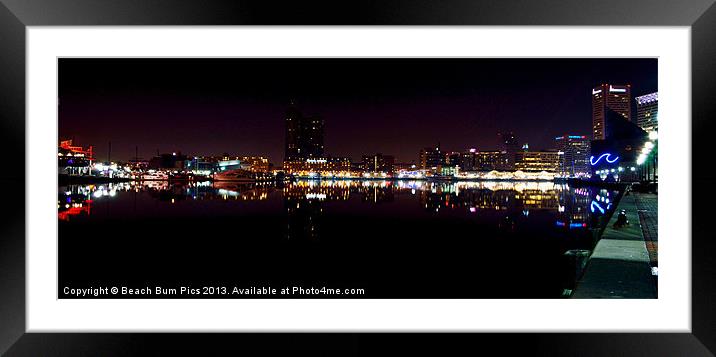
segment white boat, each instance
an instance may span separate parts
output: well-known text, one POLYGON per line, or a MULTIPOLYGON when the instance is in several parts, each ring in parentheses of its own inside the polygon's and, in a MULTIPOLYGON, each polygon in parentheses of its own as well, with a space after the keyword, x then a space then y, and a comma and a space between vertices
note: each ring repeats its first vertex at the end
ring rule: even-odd
POLYGON ((244 182, 252 182, 256 181, 255 176, 252 172, 242 169, 236 169, 232 170, 218 172, 213 174, 213 181, 221 181, 244 182))
POLYGON ((169 178, 168 174, 162 171, 160 171, 150 170, 146 172, 141 174, 141 180, 168 180, 169 178))

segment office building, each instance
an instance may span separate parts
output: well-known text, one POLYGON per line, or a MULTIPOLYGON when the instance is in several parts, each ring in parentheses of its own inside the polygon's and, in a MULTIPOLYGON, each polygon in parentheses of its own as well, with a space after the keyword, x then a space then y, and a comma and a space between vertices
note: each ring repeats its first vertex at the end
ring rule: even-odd
POLYGON ((460 163, 459 165, 462 171, 476 171, 476 166, 475 164, 476 160, 476 156, 477 150, 473 148, 460 154, 460 163))
POLYGON ((261 156, 241 156, 239 159, 243 165, 244 163, 248 170, 255 173, 265 173, 270 171, 270 164, 268 158, 261 156))
POLYGON ((564 135, 555 138, 557 148, 562 154, 559 163, 558 171, 561 176, 566 177, 584 177, 589 175, 591 171, 589 161, 591 143, 587 136, 573 135, 564 135))
POLYGON ((515 167, 515 154, 521 151, 520 148, 521 148, 515 135, 511 132, 507 132, 505 133, 500 133, 501 141, 501 148, 504 153, 506 153, 507 165, 506 170, 513 170, 515 167))
POLYGON ((309 159, 285 161, 284 162, 283 170, 288 174, 304 177, 317 177, 321 176, 325 177, 336 176, 342 177, 352 175, 351 168, 351 162, 349 158, 341 157, 318 157, 309 159))
POLYGON ((543 171, 548 172, 557 172, 559 165, 561 153, 557 151, 523 151, 515 154, 515 170, 527 172, 539 172, 543 171))
POLYGON ((618 113, 625 121, 631 121, 631 89, 630 85, 615 85, 604 83, 592 89, 592 104, 593 140, 604 140, 606 137, 606 115, 609 110, 618 113))
POLYGON ((420 166, 421 169, 432 169, 444 164, 445 160, 444 156, 440 149, 439 143, 436 147, 429 147, 423 148, 420 152, 419 156, 420 166))
POLYGON ((393 156, 378 153, 374 155, 363 155, 362 160, 362 170, 367 173, 380 173, 393 174, 394 168, 395 160, 393 156))
POLYGON ((285 154, 284 158, 286 161, 297 160, 301 161, 310 158, 324 157, 324 121, 321 117, 315 116, 311 117, 305 116, 292 104, 286 113, 285 126, 285 154))
POLYGON ((658 92, 654 92, 646 95, 640 96, 635 98, 637 104, 636 105, 637 125, 646 132, 658 131, 658 92))
POLYGON ((512 156, 512 164, 509 159, 510 155, 503 151, 476 151, 474 158, 473 171, 507 171, 512 170, 514 163, 514 156, 512 156))
POLYGON ((445 163, 450 166, 463 168, 463 162, 462 153, 458 152, 451 152, 445 154, 445 163))

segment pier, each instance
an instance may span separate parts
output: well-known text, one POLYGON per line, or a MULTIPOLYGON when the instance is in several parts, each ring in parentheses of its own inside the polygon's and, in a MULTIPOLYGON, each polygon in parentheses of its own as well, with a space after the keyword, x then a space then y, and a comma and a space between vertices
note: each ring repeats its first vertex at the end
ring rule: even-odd
POLYGON ((656 255, 657 217, 656 195, 630 192, 622 197, 615 211, 604 230, 601 238, 596 245, 586 265, 584 273, 578 282, 571 298, 581 299, 600 298, 631 298, 635 299, 652 298, 657 298, 657 277, 652 273, 656 267, 656 255), (620 228, 614 228, 618 213, 625 210, 629 224, 620 228))

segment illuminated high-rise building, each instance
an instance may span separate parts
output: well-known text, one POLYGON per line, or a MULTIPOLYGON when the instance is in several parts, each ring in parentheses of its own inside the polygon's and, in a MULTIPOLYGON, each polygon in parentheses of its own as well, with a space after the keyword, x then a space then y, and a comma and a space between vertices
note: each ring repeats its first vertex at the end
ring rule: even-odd
POLYGON ((631 88, 629 84, 625 85, 616 85, 604 83, 592 89, 592 108, 593 130, 593 140, 604 140, 606 137, 606 112, 610 110, 619 114, 627 121, 631 121, 631 88))
POLYGON ((490 171, 494 170, 501 171, 508 171, 514 169, 514 162, 515 154, 512 155, 512 162, 511 164, 507 153, 504 151, 475 151, 473 171, 490 171))
POLYGON ((558 171, 562 176, 569 177, 581 177, 589 175, 591 173, 589 161, 591 141, 586 136, 574 135, 564 135, 555 138, 557 148, 561 154, 558 171))
POLYGON ((637 117, 637 125, 647 132, 656 131, 658 130, 658 120, 657 116, 658 112, 658 92, 652 93, 637 97, 635 99, 637 103, 636 113, 637 117))
POLYGON ((511 170, 515 168, 514 167, 516 160, 516 154, 521 151, 520 146, 516 137, 513 132, 508 132, 504 133, 500 133, 501 139, 501 147, 502 151, 506 153, 507 163, 507 169, 511 170))
POLYGON ((541 171, 550 172, 554 172, 558 171, 560 154, 558 151, 522 151, 515 154, 515 160, 514 169, 516 170, 528 172, 537 172, 541 171))
POLYGON ((428 169, 437 168, 445 163, 445 157, 440 149, 439 143, 436 147, 427 147, 422 149, 419 156, 420 166, 421 169, 428 169))
POLYGON ((246 165, 248 170, 252 172, 269 172, 270 164, 268 158, 260 156, 243 156, 239 158, 242 163, 246 165))
POLYGON ((509 153, 515 153, 520 151, 520 146, 517 139, 513 132, 508 132, 504 133, 500 133, 502 150, 503 150, 509 153))
POLYGON ((324 157, 324 122, 322 118, 316 116, 310 117, 304 116, 292 103, 286 114, 285 151, 285 160, 287 161, 320 157, 324 157))

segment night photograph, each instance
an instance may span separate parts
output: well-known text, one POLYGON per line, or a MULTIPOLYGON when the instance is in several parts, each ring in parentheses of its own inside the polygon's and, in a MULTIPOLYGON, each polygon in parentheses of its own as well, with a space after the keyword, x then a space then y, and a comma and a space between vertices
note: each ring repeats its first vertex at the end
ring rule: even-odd
POLYGON ((58 62, 58 299, 428 299, 656 299, 658 295, 658 59, 652 58, 60 58, 58 62))

